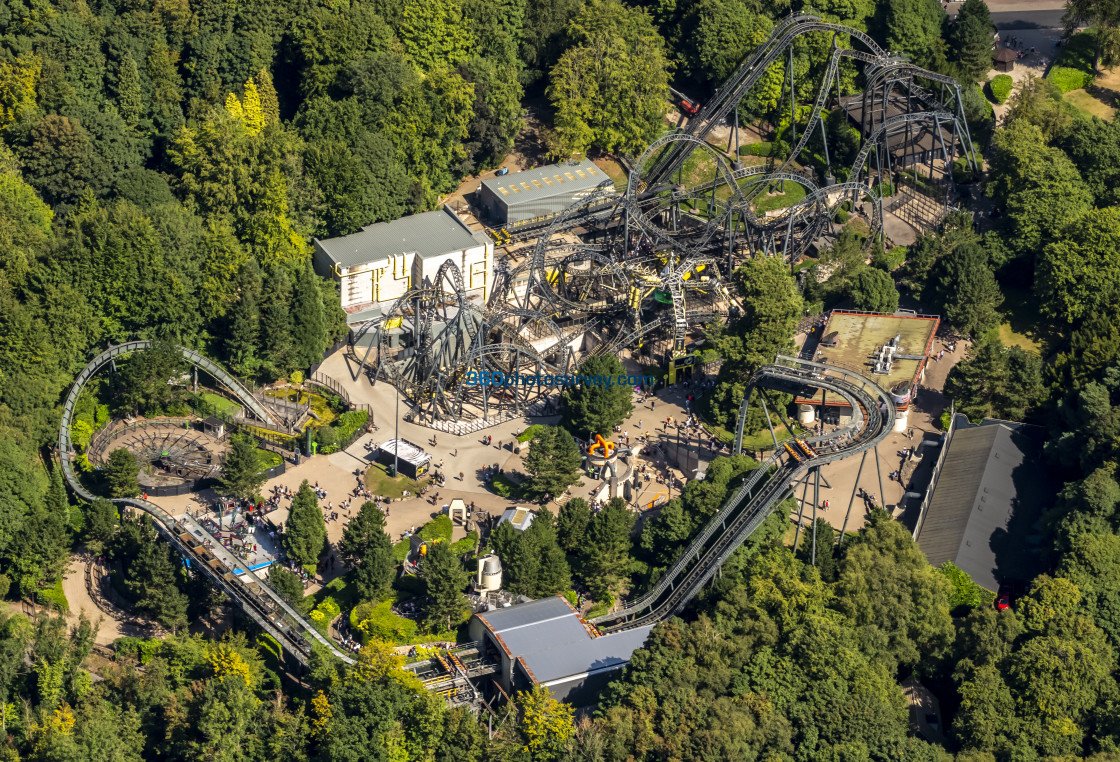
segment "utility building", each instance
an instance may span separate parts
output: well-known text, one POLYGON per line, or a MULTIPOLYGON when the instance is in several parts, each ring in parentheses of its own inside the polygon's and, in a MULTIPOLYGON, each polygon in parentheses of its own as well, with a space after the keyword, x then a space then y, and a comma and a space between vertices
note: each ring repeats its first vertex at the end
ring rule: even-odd
POLYGON ((351 316, 351 324, 380 316, 380 309, 387 309, 413 287, 421 285, 426 277, 434 280, 441 265, 448 261, 454 262, 462 274, 465 291, 470 299, 485 302, 489 296, 494 245, 484 234, 471 231, 453 211, 445 208, 367 226, 357 233, 328 240, 314 239, 314 261, 317 272, 340 283, 341 305, 351 316))
POLYGON ((633 652, 645 642, 652 625, 601 636, 588 624, 583 621, 563 597, 557 596, 473 615, 468 625, 471 641, 484 643, 499 656, 499 683, 506 692, 531 689, 535 685, 547 686, 554 698, 579 706, 595 703, 600 690, 628 663, 633 652))
POLYGON ((489 221, 496 226, 510 227, 520 224, 539 221, 554 216, 591 192, 597 186, 610 178, 589 160, 578 163, 551 165, 484 180, 477 192, 477 199, 489 221))

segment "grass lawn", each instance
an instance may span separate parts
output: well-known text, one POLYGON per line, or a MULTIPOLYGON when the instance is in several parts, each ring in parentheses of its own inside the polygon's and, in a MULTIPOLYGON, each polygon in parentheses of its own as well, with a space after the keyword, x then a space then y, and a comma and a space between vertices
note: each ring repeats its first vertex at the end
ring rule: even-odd
POLYGON ((615 184, 615 188, 621 192, 626 188, 628 181, 625 171, 620 163, 615 159, 608 157, 602 157, 593 160, 594 164, 600 169, 604 171, 607 175, 615 184))
POLYGON ((239 405, 225 397, 211 392, 201 392, 198 397, 221 413, 234 410, 239 407, 239 405))
POLYGON ((378 463, 372 463, 366 473, 365 480, 367 488, 372 492, 390 498, 399 498, 403 496, 403 491, 408 490, 414 494, 418 493, 421 486, 420 482, 400 475, 394 478, 389 477, 384 466, 378 463))
POLYGON ((1005 299, 1000 309, 1002 319, 999 331, 1000 340, 1007 346, 1017 346, 1045 357, 1049 356, 1058 337, 1052 334, 1044 324, 1040 325, 1036 299, 1029 289, 1011 286, 1002 286, 1005 299))
POLYGON ((1064 96, 1065 101, 1081 111, 1091 116, 1095 116, 1107 121, 1111 120, 1116 111, 1114 106, 1116 93, 1093 86, 1093 94, 1084 89, 1067 92, 1064 96))
POLYGON ((805 188, 800 184, 790 181, 785 181, 784 192, 779 193, 780 183, 776 182, 771 184, 769 194, 765 192, 756 197, 753 204, 756 214, 762 214, 768 211, 790 207, 803 199, 806 194, 805 188))
POLYGON ((867 238, 870 234, 870 228, 867 222, 861 218, 853 216, 848 222, 844 224, 843 228, 851 229, 862 237, 867 238))

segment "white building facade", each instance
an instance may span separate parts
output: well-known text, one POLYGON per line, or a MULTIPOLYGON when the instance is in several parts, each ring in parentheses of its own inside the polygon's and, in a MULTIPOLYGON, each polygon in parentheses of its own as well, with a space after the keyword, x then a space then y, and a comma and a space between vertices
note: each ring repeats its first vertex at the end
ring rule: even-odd
POLYGON ((375 308, 388 309, 393 303, 427 278, 434 280, 439 269, 445 262, 453 262, 461 272, 466 293, 470 300, 484 302, 488 299, 492 280, 493 242, 481 233, 472 232, 453 211, 446 208, 410 216, 389 222, 373 224, 354 234, 326 240, 314 239, 314 265, 321 275, 332 278, 339 284, 342 308, 351 314, 367 314, 375 308))

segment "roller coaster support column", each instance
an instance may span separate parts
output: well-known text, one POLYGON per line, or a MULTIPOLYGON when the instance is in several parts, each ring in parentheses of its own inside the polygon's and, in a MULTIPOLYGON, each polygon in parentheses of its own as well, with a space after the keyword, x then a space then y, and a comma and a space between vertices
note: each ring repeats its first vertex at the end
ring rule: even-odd
POLYGON ((764 413, 775 447, 775 451, 777 451, 779 447, 778 441, 773 427, 768 408, 766 404, 764 395, 760 392, 760 400, 764 409, 764 413))
POLYGON ((838 548, 842 543, 845 536, 846 528, 858 489, 859 482, 868 451, 865 450, 862 455, 860 463, 849 504, 837 543, 838 548))
POLYGON ((826 183, 834 176, 831 170, 831 166, 829 152, 827 144, 827 131, 823 115, 819 116, 822 142, 824 150, 824 157, 826 161, 826 183))
POLYGON ((815 484, 813 508, 812 545, 811 557, 813 566, 816 567, 816 558, 817 512, 820 499, 820 467, 816 466, 813 470, 815 473, 815 484))
MULTIPOLYGON (((793 550, 795 554, 798 546, 799 535, 802 528, 805 503, 807 499, 809 487, 809 479, 807 474, 804 481, 804 487, 801 501, 800 502, 798 518, 795 533, 795 539, 793 545, 793 550)), ((795 485, 791 485, 791 492, 796 500, 795 485)))
POLYGON ((886 508, 885 493, 882 480, 880 460, 878 455, 877 446, 875 446, 874 451, 879 486, 880 488, 880 495, 881 505, 884 509, 886 508))

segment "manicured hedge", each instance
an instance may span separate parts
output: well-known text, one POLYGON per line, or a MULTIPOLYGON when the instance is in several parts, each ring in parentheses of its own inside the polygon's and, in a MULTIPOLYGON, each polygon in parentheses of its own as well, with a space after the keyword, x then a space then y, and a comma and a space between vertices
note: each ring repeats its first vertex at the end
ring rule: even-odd
POLYGON ((992 98, 996 103, 1001 104, 1005 103, 1012 91, 1013 85, 1013 80, 1011 76, 1006 74, 1000 74, 993 78, 988 84, 992 98))
POLYGON ((1064 93, 1084 88, 1092 83, 1093 77, 1091 73, 1065 67, 1055 66, 1046 74, 1046 79, 1052 82, 1064 93))

